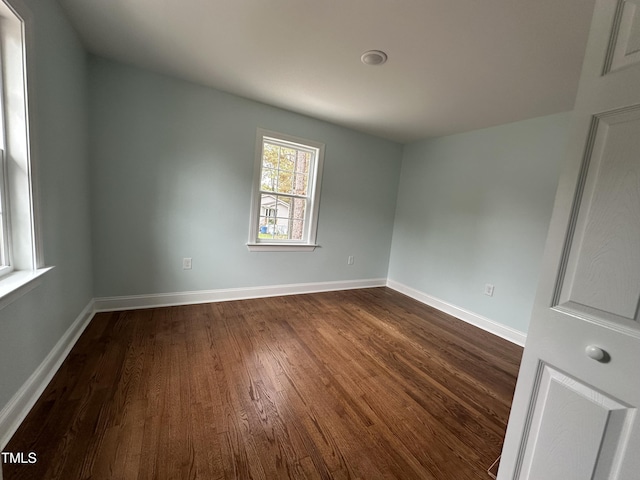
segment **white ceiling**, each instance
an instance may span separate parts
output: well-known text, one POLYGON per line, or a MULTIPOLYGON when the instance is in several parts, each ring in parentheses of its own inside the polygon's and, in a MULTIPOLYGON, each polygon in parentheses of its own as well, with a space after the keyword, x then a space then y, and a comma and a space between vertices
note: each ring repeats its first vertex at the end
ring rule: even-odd
POLYGON ((573 106, 594 0, 59 0, 92 53, 177 77, 400 142, 455 133, 568 110, 573 106), (386 51, 390 60, 382 66, 366 66, 359 61, 362 53, 370 48, 386 51))

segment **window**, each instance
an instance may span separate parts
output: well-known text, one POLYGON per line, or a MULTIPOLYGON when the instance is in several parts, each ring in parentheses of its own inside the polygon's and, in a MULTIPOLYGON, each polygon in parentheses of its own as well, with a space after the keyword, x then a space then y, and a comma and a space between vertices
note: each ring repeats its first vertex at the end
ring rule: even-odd
POLYGON ((41 247, 36 240, 39 236, 34 197, 32 166, 30 155, 28 92, 27 85, 28 55, 25 37, 30 31, 29 12, 21 0, 0 0, 0 233, 0 309, 38 284, 40 277, 51 268, 42 268, 41 247))
POLYGON ((264 130, 258 128, 256 151, 256 160, 251 215, 250 234, 248 246, 250 250, 313 250, 315 247, 320 185, 324 150, 324 144, 264 130))

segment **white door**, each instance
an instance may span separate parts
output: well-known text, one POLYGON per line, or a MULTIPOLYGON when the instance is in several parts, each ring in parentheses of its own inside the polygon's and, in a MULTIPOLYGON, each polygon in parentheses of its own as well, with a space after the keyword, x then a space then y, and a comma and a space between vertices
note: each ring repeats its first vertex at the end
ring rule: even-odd
POLYGON ((559 185, 531 322, 510 417, 498 476, 498 480, 576 480, 607 479, 640 480, 640 214, 640 0, 597 0, 578 93, 566 167, 559 185))

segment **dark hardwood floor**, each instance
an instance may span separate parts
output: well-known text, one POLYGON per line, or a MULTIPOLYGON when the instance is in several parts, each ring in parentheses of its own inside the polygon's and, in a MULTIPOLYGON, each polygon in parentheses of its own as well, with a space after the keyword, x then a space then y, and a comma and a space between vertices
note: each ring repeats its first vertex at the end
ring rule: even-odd
POLYGON ((4 465, 4 479, 275 479, 296 478, 377 479, 382 478, 456 480, 489 479, 486 470, 500 453, 522 349, 512 344, 386 288, 367 289, 177 307, 97 314, 8 446, 6 452, 36 452, 36 464, 4 465))

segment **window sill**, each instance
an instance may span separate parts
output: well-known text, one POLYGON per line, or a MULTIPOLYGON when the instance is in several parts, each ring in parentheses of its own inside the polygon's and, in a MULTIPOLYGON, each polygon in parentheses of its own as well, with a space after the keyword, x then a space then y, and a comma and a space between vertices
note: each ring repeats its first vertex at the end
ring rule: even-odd
POLYGON ((308 244, 264 243, 248 243, 247 246, 250 251, 257 251, 280 252, 308 252, 313 251, 319 246, 314 244, 308 244))
POLYGON ((43 275, 55 267, 40 268, 42 269, 23 271, 15 271, 7 275, 0 278, 0 310, 7 306, 39 285, 42 281, 43 275))

